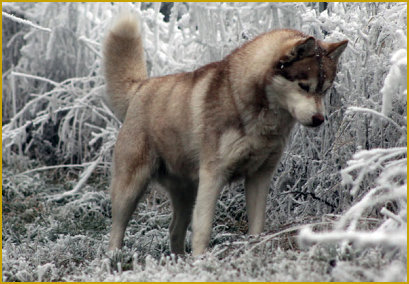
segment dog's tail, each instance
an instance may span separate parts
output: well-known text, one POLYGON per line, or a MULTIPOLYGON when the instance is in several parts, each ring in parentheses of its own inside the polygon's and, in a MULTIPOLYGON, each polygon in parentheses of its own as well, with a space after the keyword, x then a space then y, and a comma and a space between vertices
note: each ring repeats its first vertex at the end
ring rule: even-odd
POLYGON ((132 91, 140 81, 147 78, 147 73, 139 22, 138 16, 130 12, 122 13, 113 23, 105 40, 103 49, 104 59, 104 67, 108 102, 115 115, 122 121, 124 120, 129 104, 132 91))

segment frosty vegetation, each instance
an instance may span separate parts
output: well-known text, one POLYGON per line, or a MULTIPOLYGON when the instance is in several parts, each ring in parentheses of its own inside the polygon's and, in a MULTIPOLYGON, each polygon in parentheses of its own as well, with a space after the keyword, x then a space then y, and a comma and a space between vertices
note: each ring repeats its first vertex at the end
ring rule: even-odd
POLYGON ((406 281, 407 239, 407 3, 327 3, 260 3, 18 3, 4 2, 3 6, 2 117, 2 202, 3 216, 2 239, 2 281, 406 281), (242 183, 235 183, 224 189, 218 202, 209 252, 201 258, 188 257, 177 259, 170 254, 167 228, 171 218, 170 203, 165 194, 155 190, 149 192, 128 227, 122 254, 110 259, 106 254, 110 221, 109 182, 113 148, 120 124, 104 102, 104 82, 101 70, 101 43, 113 16, 122 8, 136 10, 141 15, 146 56, 150 76, 156 76, 190 70, 219 59, 254 36, 274 28, 294 28, 328 41, 349 40, 348 47, 341 57, 336 82, 326 98, 327 121, 318 130, 297 126, 271 183, 265 233, 259 236, 245 236, 247 227, 242 183))

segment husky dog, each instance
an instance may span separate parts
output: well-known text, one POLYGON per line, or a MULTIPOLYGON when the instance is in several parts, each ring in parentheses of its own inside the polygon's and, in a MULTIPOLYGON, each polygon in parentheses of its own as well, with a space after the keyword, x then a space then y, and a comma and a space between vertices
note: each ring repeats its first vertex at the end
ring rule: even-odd
POLYGON ((295 121, 307 126, 316 127, 324 122, 324 95, 331 86, 336 75, 337 61, 347 45, 347 40, 334 43, 324 42, 295 30, 286 29, 269 31, 246 43, 220 61, 211 63, 194 71, 148 79, 138 18, 131 14, 124 14, 115 21, 107 35, 104 45, 104 64, 107 92, 110 106, 119 119, 123 121, 115 146, 112 185, 112 227, 109 246, 111 250, 121 248, 127 224, 150 181, 157 181, 167 189, 172 203, 173 215, 169 230, 171 252, 183 255, 187 228, 192 219, 192 245, 193 255, 199 255, 205 252, 210 239, 216 202, 223 186, 235 179, 244 178, 249 234, 260 234, 264 229, 266 201, 271 177, 279 160, 295 121))

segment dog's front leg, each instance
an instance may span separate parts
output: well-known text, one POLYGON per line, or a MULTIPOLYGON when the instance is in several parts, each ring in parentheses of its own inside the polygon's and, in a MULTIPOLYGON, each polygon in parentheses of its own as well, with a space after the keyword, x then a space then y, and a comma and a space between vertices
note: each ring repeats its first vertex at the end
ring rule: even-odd
POLYGON ((264 229, 266 208, 266 204, 267 196, 269 191, 269 187, 271 175, 271 171, 265 171, 263 172, 258 172, 246 178, 245 182, 246 202, 246 206, 247 210, 249 227, 248 232, 249 235, 260 234, 264 229))
POLYGON ((201 168, 199 175, 199 186, 193 213, 192 228, 193 232, 192 241, 192 254, 195 256, 203 254, 208 245, 210 239, 212 228, 212 223, 215 211, 216 202, 223 185, 222 178, 213 171, 211 170, 201 168))

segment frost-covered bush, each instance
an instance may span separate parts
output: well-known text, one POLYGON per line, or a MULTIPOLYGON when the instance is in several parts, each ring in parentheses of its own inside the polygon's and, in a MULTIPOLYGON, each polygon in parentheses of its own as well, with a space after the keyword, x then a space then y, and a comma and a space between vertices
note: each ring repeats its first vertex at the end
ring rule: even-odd
MULTIPOLYGON (((272 182, 268 202, 266 235, 256 242, 237 236, 248 231, 242 182, 225 187, 218 202, 211 247, 216 257, 224 257, 229 264, 187 261, 179 264, 180 271, 196 264, 204 274, 185 276, 192 280, 225 280, 234 274, 212 278, 212 273, 238 268, 242 280, 302 280, 303 273, 294 275, 288 271, 287 265, 325 259, 316 271, 319 275, 328 274, 327 281, 376 280, 389 279, 377 273, 382 264, 383 251, 363 250, 364 245, 357 245, 362 253, 348 262, 337 252, 314 247, 311 253, 298 255, 273 253, 277 247, 295 250, 294 232, 303 224, 315 224, 312 231, 329 229, 328 234, 343 232, 342 238, 303 231, 304 240, 321 243, 320 239, 340 241, 344 252, 350 249, 346 241, 362 240, 362 234, 374 234, 374 245, 381 245, 386 237, 392 245, 406 237, 406 171, 406 86, 407 60, 406 55, 407 3, 329 3, 325 10, 323 3, 109 3, 21 3, 5 2, 3 6, 3 68, 2 113, 3 193, 3 280, 22 281, 88 280, 77 268, 85 263, 100 274, 98 280, 170 280, 176 273, 170 260, 163 260, 163 254, 169 253, 167 227, 171 218, 169 201, 164 194, 152 190, 139 208, 138 217, 132 220, 125 239, 123 270, 130 269, 130 273, 113 275, 100 258, 106 246, 110 214, 108 188, 112 151, 120 123, 104 103, 104 83, 101 66, 101 44, 112 18, 121 9, 133 9, 140 15, 148 69, 151 77, 191 70, 221 58, 243 43, 261 33, 274 28, 295 28, 326 41, 350 40, 340 60, 339 71, 333 87, 326 97, 326 122, 318 130, 296 126, 272 182), (162 278, 153 278, 144 272, 157 265, 161 260, 168 274, 162 278), (62 182, 65 186, 54 186, 39 180, 39 170, 55 175, 56 182, 62 182), (366 254, 373 269, 363 275, 359 264, 366 254), (33 239, 37 248, 38 261, 29 253, 33 239), (93 250, 85 249, 81 260, 74 257, 82 247, 92 246, 93 250), (253 268, 264 264, 274 268, 256 272, 253 268), (48 229, 42 229, 43 214, 51 214, 46 219, 48 229), (135 266, 145 262, 146 255, 153 257, 144 268, 135 266), (342 263, 334 268, 327 259, 334 259, 342 263), (289 263, 282 260, 284 255, 293 259, 289 263), (59 257, 65 253, 74 259, 59 257), (52 256, 50 245, 57 253, 52 256), (233 260, 243 256, 243 262, 233 260)), ((396 253, 383 260, 398 276, 406 259, 403 246, 394 246, 396 253)))

